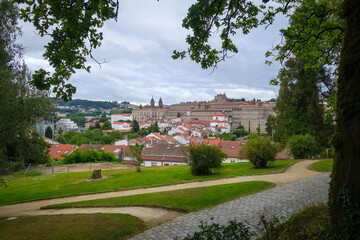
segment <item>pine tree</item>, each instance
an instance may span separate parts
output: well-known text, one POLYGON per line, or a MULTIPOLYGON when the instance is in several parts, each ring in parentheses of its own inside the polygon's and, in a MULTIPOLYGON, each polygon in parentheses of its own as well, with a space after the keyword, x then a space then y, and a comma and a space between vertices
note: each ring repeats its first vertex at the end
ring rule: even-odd
POLYGON ((52 139, 52 128, 49 126, 48 126, 45 131, 45 137, 52 139))
POLYGON ((310 70, 305 70, 305 62, 298 59, 294 58, 287 61, 284 68, 280 70, 279 74, 280 84, 279 96, 278 101, 275 107, 275 111, 277 112, 275 130, 276 138, 285 141, 293 135, 305 134, 309 134, 316 137, 316 140, 323 145, 327 144, 330 137, 325 129, 324 120, 324 113, 323 106, 320 99, 320 90, 317 84, 320 80, 328 77, 325 69, 318 71, 310 70))

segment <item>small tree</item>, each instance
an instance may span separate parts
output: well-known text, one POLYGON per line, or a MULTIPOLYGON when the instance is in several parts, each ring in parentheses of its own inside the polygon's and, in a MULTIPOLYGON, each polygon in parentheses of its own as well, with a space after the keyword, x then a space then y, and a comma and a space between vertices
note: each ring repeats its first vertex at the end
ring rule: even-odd
POLYGON ((304 135, 294 135, 289 139, 288 144, 289 147, 292 155, 297 159, 303 159, 310 158, 319 154, 320 150, 319 146, 314 137, 308 134, 304 135))
POLYGON ((266 167, 268 162, 273 162, 275 159, 276 150, 275 148, 271 143, 270 139, 263 137, 256 136, 252 136, 246 143, 245 148, 245 152, 246 156, 254 166, 254 168, 264 168, 266 167))
POLYGON ((140 129, 140 127, 137 121, 135 120, 133 120, 132 132, 135 133, 137 133, 140 129))
POLYGON ((112 130, 112 126, 110 122, 111 121, 105 121, 103 125, 101 127, 102 130, 112 130))
POLYGON ((207 145, 203 143, 199 145, 191 144, 188 148, 188 162, 190 166, 192 175, 206 175, 210 174, 212 169, 216 169, 221 167, 221 162, 222 164, 223 159, 228 156, 216 146, 207 145))
POLYGON ((49 126, 48 126, 45 131, 45 137, 48 138, 52 139, 52 128, 49 126))
POLYGON ((243 125, 240 125, 239 127, 234 130, 233 129, 233 134, 234 134, 238 137, 242 137, 248 135, 248 134, 245 129, 243 125))
POLYGON ((140 145, 136 143, 136 145, 132 146, 130 146, 131 155, 132 159, 136 161, 135 166, 136 164, 137 170, 135 171, 140 172, 142 172, 141 171, 140 167, 144 160, 141 156, 142 151, 144 147, 143 145, 140 145))

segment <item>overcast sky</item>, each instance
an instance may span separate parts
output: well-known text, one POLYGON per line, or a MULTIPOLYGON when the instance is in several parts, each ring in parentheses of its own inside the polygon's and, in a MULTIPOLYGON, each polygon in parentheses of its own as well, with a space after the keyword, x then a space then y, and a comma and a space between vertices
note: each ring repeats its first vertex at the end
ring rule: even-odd
MULTIPOLYGON (((216 94, 225 92, 228 97, 233 98, 259 99, 268 100, 277 96, 279 87, 270 86, 269 80, 277 75, 280 65, 276 63, 269 67, 265 63, 265 52, 281 41, 278 30, 286 25, 285 19, 279 20, 265 31, 263 26, 246 36, 238 34, 235 41, 239 49, 239 53, 219 64, 217 69, 211 74, 212 69, 205 70, 199 65, 187 59, 183 60, 173 60, 171 57, 173 50, 186 50, 185 38, 188 33, 186 29, 182 29, 182 19, 186 16, 187 10, 194 1, 182 0, 169 0, 165 1, 147 0, 120 0, 120 8, 118 22, 108 21, 103 29, 104 36, 103 45, 92 53, 97 60, 108 62, 100 68, 93 60, 89 60, 88 64, 93 66, 91 72, 80 71, 73 75, 70 81, 78 89, 73 98, 97 100, 128 101, 138 104, 148 104, 152 96, 157 101, 161 96, 165 105, 188 101, 211 101, 216 94)), ((25 54, 25 60, 30 69, 34 71, 40 68, 51 69, 42 56, 47 39, 38 36, 30 23, 22 24, 23 35, 21 42, 26 47, 25 54)))

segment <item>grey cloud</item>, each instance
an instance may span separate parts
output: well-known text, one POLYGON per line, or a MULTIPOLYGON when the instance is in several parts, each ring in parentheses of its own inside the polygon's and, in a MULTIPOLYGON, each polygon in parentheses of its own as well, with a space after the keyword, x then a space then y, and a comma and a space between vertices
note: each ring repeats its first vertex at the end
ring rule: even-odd
MULTIPOLYGON (((269 80, 276 75, 280 66, 276 64, 270 67, 264 64, 265 60, 264 53, 280 41, 277 30, 284 23, 280 21, 266 31, 259 29, 246 36, 237 35, 235 41, 239 49, 239 53, 219 64, 217 69, 211 74, 212 69, 204 70, 197 64, 188 59, 182 60, 173 60, 171 57, 173 49, 182 50, 186 49, 185 38, 188 33, 186 29, 181 28, 182 20, 186 15, 188 8, 194 1, 153 1, 143 0, 135 1, 125 0, 120 2, 120 10, 118 22, 110 21, 105 24, 103 45, 93 53, 97 60, 107 62, 100 67, 90 58, 88 64, 92 66, 91 74, 81 70, 73 75, 70 82, 74 84, 77 88, 76 98, 128 101, 146 104, 153 96, 156 100, 161 96, 165 104, 177 103, 183 101, 200 101, 212 99, 215 94, 225 91, 229 97, 239 98, 244 97, 249 99, 255 98, 268 99, 276 96, 278 88, 269 86, 269 80)), ((40 67, 48 67, 41 56, 46 39, 42 39, 33 33, 32 25, 25 24, 22 42, 27 47, 25 57, 30 68, 34 70, 40 67)))

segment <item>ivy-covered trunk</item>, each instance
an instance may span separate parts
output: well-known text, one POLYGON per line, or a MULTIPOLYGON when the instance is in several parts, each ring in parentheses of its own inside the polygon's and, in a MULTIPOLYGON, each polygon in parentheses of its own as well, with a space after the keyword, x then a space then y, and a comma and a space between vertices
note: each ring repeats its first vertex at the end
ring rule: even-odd
POLYGON ((344 16, 346 23, 345 37, 342 50, 339 71, 336 118, 337 116, 336 132, 333 141, 335 152, 329 199, 330 221, 330 236, 336 239, 360 239, 360 139, 360 41, 360 5, 358 0, 345 0, 344 11, 344 16))

